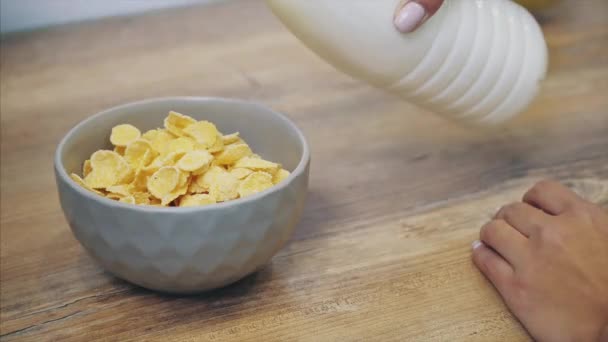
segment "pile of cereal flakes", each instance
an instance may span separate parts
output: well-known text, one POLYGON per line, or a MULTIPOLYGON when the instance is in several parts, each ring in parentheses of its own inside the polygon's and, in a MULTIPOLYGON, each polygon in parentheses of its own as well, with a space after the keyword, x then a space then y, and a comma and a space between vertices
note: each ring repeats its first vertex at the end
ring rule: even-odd
POLYGON ((289 176, 290 172, 282 168, 280 164, 265 160, 255 154, 245 141, 236 133, 224 135, 209 121, 197 121, 191 117, 171 111, 164 121, 164 128, 150 130, 142 134, 139 129, 129 124, 121 124, 112 129, 110 137, 114 150, 100 150, 95 152, 83 163, 83 176, 72 173, 71 178, 81 186, 99 195, 125 203, 158 206, 178 206, 182 207, 207 205, 242 198, 267 189, 277 184, 289 176))

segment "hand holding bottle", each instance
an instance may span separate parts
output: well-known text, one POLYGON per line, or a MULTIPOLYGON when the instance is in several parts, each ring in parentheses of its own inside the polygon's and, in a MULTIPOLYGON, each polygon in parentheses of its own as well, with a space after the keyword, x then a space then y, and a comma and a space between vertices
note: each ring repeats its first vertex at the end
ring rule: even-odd
POLYGON ((439 8, 443 4, 444 0, 406 0, 401 2, 396 12, 394 22, 397 29, 403 33, 408 33, 413 31, 421 25, 429 18, 436 13, 439 8))

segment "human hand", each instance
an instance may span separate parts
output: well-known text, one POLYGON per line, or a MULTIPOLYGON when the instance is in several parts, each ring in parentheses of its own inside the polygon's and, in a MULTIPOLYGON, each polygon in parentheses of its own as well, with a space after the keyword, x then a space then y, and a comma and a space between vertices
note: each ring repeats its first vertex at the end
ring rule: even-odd
POLYGON ((439 8, 443 4, 444 0, 402 0, 396 11, 394 19, 395 26, 401 33, 408 33, 415 30, 429 18, 436 13, 439 8))
POLYGON ((479 241, 473 243, 473 261, 485 276, 491 281, 513 313, 537 341, 608 341, 608 214, 601 208, 583 199, 567 188, 559 184, 545 181, 539 183, 526 193, 522 201, 505 206, 497 213, 492 221, 481 228, 479 241))

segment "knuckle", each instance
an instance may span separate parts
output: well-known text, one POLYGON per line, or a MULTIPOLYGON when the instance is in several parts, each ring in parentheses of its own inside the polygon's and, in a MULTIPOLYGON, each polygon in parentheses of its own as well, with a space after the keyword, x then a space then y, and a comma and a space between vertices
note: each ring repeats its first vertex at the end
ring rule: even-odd
POLYGON ((557 183, 551 180, 540 180, 542 181, 538 181, 533 187, 533 189, 542 190, 547 190, 554 189, 557 185, 557 183))
POLYGON ((557 227, 553 227, 551 228, 544 228, 540 230, 540 237, 543 244, 552 248, 553 249, 564 249, 565 240, 563 235, 557 227))
POLYGON ((535 237, 539 237, 541 241, 543 239, 544 235, 549 234, 551 233, 553 222, 550 220, 544 220, 546 221, 539 222, 535 222, 531 223, 530 227, 535 237))
POLYGON ((524 194, 523 199, 525 201, 529 201, 533 199, 538 198, 539 196, 540 191, 537 189, 539 189, 537 185, 535 185, 535 186, 531 188, 524 194))
POLYGON ((496 220, 492 220, 484 225, 481 229, 480 234, 480 238, 484 241, 491 241, 496 234, 497 227, 498 221, 496 220))
POLYGON ((598 205, 594 204, 590 204, 591 207, 590 212, 591 210, 591 215, 595 223, 606 228, 608 228, 608 210, 603 209, 603 208, 598 205))
POLYGON ((585 204, 585 206, 590 214, 591 215, 596 216, 600 216, 603 214, 605 215, 606 213, 600 206, 595 204, 596 203, 589 202, 585 204))
POLYGON ((555 188, 556 184, 555 182, 548 180, 541 180, 534 184, 526 194, 525 197, 537 197, 542 194, 551 191, 555 188))
POLYGON ((505 216, 509 209, 510 204, 506 204, 508 205, 504 205, 500 208, 495 217, 498 218, 506 217, 505 216))
POLYGON ((589 225, 589 224, 593 224, 595 215, 595 211, 594 210, 593 205, 586 203, 569 203, 567 208, 567 212, 571 214, 574 219, 581 223, 589 225))
POLYGON ((516 215, 520 214, 524 208, 524 204, 520 202, 516 202, 505 206, 502 209, 502 217, 507 218, 512 218, 516 215))
POLYGON ((531 235, 536 235, 543 230, 545 230, 547 227, 547 223, 545 222, 531 222, 529 226, 529 230, 531 235))
POLYGON ((589 207, 584 203, 568 203, 567 208, 569 211, 577 215, 578 216, 585 216, 589 214, 589 207))
POLYGON ((576 203, 573 207, 573 209, 581 214, 583 214, 590 217, 591 216, 595 214, 595 212, 596 206, 591 203, 586 201, 582 201, 578 203, 576 203))

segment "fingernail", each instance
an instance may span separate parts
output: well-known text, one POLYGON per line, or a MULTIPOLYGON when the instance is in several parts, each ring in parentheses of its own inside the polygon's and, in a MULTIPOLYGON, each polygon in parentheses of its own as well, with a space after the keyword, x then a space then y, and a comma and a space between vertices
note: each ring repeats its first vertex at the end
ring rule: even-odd
POLYGON ((472 244, 472 249, 474 250, 482 246, 483 246, 483 242, 479 241, 480 240, 475 240, 472 244))
POLYGON ((398 30, 403 33, 408 33, 413 31, 422 21, 426 15, 426 11, 425 8, 416 2, 410 1, 404 6, 396 17, 394 23, 398 30))

